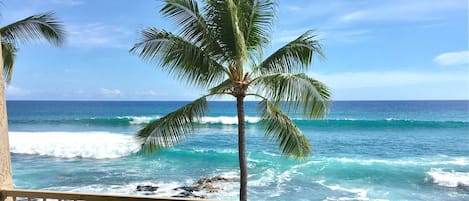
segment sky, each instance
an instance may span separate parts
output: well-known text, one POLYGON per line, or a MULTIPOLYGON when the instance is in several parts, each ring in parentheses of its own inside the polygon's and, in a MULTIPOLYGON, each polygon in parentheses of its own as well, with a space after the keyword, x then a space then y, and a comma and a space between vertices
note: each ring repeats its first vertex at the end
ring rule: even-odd
MULTIPOLYGON (((313 28, 318 35, 327 58, 323 60, 314 60, 309 75, 327 84, 331 88, 333 100, 436 100, 469 99, 468 7, 468 0, 447 0, 443 1, 423 0, 279 0, 277 6, 277 18, 271 43, 265 51, 266 56, 308 30, 313 28)), ((149 0, 3 0, 0 9, 1 16, 0 25, 3 26, 31 15, 53 10, 64 24, 67 32, 67 43, 59 48, 51 46, 44 42, 20 44, 12 81, 7 90, 7 100, 192 100, 203 94, 204 90, 186 84, 169 75, 158 66, 140 60, 137 56, 130 54, 129 50, 139 37, 139 32, 146 27, 155 27, 173 31, 178 29, 158 12, 162 5, 162 1, 149 0)))

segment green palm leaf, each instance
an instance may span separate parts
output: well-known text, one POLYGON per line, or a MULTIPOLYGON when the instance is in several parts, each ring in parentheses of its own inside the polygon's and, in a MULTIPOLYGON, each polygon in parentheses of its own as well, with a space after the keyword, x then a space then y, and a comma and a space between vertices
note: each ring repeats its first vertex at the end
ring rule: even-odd
POLYGON ((247 49, 251 51, 252 54, 259 54, 264 46, 268 43, 271 35, 272 30, 273 22, 275 18, 275 3, 271 0, 237 0, 238 13, 239 25, 244 35, 244 38, 246 42, 247 49))
POLYGON ((206 0, 205 10, 207 22, 213 33, 215 40, 219 45, 222 49, 224 53, 225 61, 231 64, 242 62, 247 55, 246 44, 242 33, 238 25, 238 21, 237 8, 233 0, 226 0, 222 1, 218 0, 206 0))
POLYGON ((266 131, 265 136, 269 139, 277 143, 282 154, 293 157, 298 158, 304 158, 308 156, 311 152, 311 148, 310 144, 308 140, 301 131, 287 115, 281 112, 281 110, 272 103, 265 99, 259 103, 259 107, 262 112, 263 123, 266 125, 266 131))
POLYGON ((204 35, 210 33, 207 25, 202 15, 200 14, 198 4, 196 1, 190 0, 165 0, 165 6, 161 9, 161 13, 175 21, 176 25, 180 28, 180 35, 185 37, 188 40, 192 40, 198 42, 204 40, 204 35))
POLYGON ((12 76, 13 72, 13 69, 15 61, 17 49, 14 44, 6 42, 2 42, 1 45, 2 50, 3 62, 4 66, 3 67, 4 78, 8 85, 11 81, 12 76))
POLYGON ((231 93, 234 87, 233 83, 231 79, 228 79, 222 82, 218 85, 210 89, 210 93, 217 93, 222 94, 231 93))
POLYGON ((253 87, 257 89, 258 93, 271 100, 277 105, 282 103, 287 105, 288 110, 292 109, 295 113, 299 108, 306 117, 313 118, 323 117, 327 112, 328 105, 330 101, 330 92, 326 85, 303 74, 276 73, 274 74, 262 75, 252 81, 253 87))
POLYGON ((186 40, 190 41, 200 47, 206 49, 210 49, 210 51, 206 51, 214 58, 220 58, 223 54, 222 50, 218 44, 214 41, 214 37, 203 15, 200 11, 197 1, 193 0, 165 0, 165 6, 161 9, 161 13, 175 22, 176 25, 179 29, 179 35, 186 40))
POLYGON ((138 140, 142 143, 142 151, 146 153, 153 153, 163 148, 173 146, 192 133, 194 129, 194 125, 207 111, 207 104, 206 95, 196 100, 163 117, 152 122, 144 127, 143 129, 139 130, 136 136, 138 140))
POLYGON ((61 22, 56 19, 53 12, 49 12, 44 14, 34 15, 0 28, 0 32, 1 36, 3 42, 14 43, 21 41, 27 42, 33 40, 44 39, 55 45, 59 45, 63 44, 65 38, 64 35, 64 30, 62 26, 61 22))
POLYGON ((267 58, 255 68, 252 70, 255 72, 260 72, 261 74, 272 73, 289 73, 306 72, 309 68, 313 59, 314 53, 322 58, 325 56, 322 51, 321 46, 318 40, 316 40, 317 35, 311 30, 310 30, 300 36, 279 49, 267 58))
POLYGON ((138 44, 137 42, 130 51, 137 54, 143 59, 151 61, 159 61, 162 67, 178 78, 186 81, 190 84, 194 84, 200 86, 209 86, 222 80, 223 80, 226 75, 226 69, 216 61, 202 48, 186 40, 179 36, 174 35, 166 31, 154 28, 149 28, 142 31, 142 38, 138 44))
POLYGON ((65 37, 64 31, 61 22, 57 20, 52 12, 42 14, 34 15, 0 28, 2 54, 4 62, 3 69, 5 80, 9 85, 12 77, 15 58, 17 49, 16 44, 20 42, 28 42, 34 40, 39 40, 44 39, 57 46, 63 44, 65 37))

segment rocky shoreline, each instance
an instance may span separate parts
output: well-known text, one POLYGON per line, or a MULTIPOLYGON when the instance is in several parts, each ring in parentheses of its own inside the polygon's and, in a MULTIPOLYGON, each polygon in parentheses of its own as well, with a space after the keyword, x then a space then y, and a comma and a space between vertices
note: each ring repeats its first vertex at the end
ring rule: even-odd
MULTIPOLYGON (((170 197, 185 198, 198 198, 205 199, 208 198, 204 195, 198 195, 194 192, 199 192, 203 191, 207 193, 214 193, 218 192, 223 189, 215 184, 217 183, 226 182, 233 182, 233 180, 219 176, 208 178, 203 177, 193 184, 189 186, 182 186, 172 189, 178 191, 183 191, 178 194, 170 197)), ((159 186, 144 185, 139 185, 136 187, 136 191, 144 193, 146 195, 151 195, 158 191, 159 186)))

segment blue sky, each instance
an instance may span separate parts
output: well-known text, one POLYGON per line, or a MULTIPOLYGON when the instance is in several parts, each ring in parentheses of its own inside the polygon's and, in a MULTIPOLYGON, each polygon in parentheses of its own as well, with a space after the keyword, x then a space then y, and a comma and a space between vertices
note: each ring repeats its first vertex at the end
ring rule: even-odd
MULTIPOLYGON (((271 45, 266 52, 271 52, 309 29, 316 29, 320 36, 327 58, 323 61, 315 61, 309 74, 331 86, 334 100, 395 100, 438 99, 469 99, 468 7, 467 0, 447 0, 443 1, 421 0, 288 0, 279 0, 278 5, 278 18, 271 45)), ((1 24, 4 25, 34 14, 47 11, 55 11, 58 17, 64 22, 68 34, 67 43, 61 48, 55 48, 43 43, 19 44, 20 48, 11 85, 7 88, 7 100, 192 100, 205 92, 202 90, 183 84, 159 69, 159 67, 142 61, 134 55, 129 54, 128 50, 138 38, 138 32, 145 27, 152 26, 174 31, 174 27, 158 13, 163 3, 153 0, 3 0, 1 24)))

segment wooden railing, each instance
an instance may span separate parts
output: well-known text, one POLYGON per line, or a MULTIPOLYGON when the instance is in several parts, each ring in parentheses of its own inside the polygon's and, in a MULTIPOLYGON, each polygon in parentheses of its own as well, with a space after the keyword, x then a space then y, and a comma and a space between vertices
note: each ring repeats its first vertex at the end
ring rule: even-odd
POLYGON ((32 190, 8 189, 0 189, 0 201, 9 200, 18 201, 22 200, 33 201, 37 200, 40 201, 54 200, 61 201, 80 201, 84 200, 89 201, 216 201, 214 200, 203 199, 185 198, 178 198, 160 197, 138 196, 119 195, 97 194, 85 193, 63 192, 46 191, 32 190))

